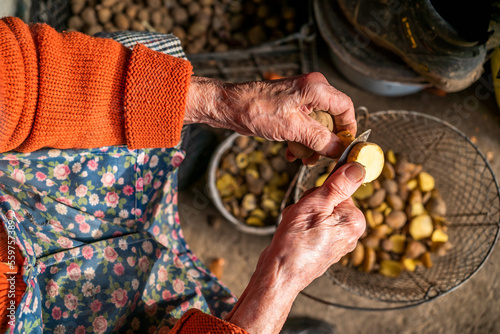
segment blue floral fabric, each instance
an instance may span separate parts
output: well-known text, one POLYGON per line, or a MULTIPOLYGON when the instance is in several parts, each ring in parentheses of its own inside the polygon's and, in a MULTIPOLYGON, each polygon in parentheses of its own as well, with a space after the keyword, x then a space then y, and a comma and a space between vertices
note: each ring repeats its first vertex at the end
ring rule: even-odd
POLYGON ((6 228, 9 221, 14 221, 16 242, 24 257, 23 275, 27 290, 16 312, 16 325, 7 332, 24 333, 38 333, 43 331, 55 333, 167 333, 186 310, 193 307, 222 318, 234 305, 236 299, 207 269, 190 250, 183 237, 177 209, 177 170, 185 155, 179 148, 130 150, 124 146, 113 147, 85 150, 63 150, 45 149, 30 154, 14 153, 0 154, 0 218, 6 228))

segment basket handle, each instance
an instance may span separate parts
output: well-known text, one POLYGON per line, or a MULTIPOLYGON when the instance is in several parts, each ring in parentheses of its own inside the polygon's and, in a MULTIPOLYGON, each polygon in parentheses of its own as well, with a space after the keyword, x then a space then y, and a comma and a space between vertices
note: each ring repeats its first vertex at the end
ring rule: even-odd
POLYGON ((356 117, 357 122, 360 123, 362 119, 363 121, 363 127, 364 129, 368 129, 369 122, 369 118, 370 114, 367 107, 363 106, 360 106, 355 109, 356 117))

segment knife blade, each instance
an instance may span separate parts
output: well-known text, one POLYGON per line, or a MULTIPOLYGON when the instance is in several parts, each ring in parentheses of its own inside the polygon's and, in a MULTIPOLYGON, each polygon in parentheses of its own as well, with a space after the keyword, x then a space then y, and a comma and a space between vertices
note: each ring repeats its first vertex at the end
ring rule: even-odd
POLYGON ((338 160, 330 175, 332 174, 347 162, 347 158, 350 152, 355 145, 361 142, 366 142, 371 132, 371 129, 368 129, 356 138, 344 151, 341 156, 338 160))

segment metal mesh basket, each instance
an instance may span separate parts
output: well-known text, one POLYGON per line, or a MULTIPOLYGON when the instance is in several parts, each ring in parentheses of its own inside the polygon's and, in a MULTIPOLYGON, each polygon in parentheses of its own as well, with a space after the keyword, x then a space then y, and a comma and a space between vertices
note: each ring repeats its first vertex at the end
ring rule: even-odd
MULTIPOLYGON (((450 241, 454 247, 443 257, 433 256, 433 267, 429 269, 420 267, 414 272, 404 272, 397 278, 388 278, 379 274, 365 273, 351 267, 344 267, 339 264, 334 265, 325 273, 333 282, 358 295, 381 301, 397 303, 419 304, 442 295, 456 288, 467 280, 484 264, 497 240, 500 226, 500 196, 498 184, 486 159, 474 144, 459 130, 437 118, 416 112, 400 111, 382 111, 367 116, 360 123, 359 134, 371 127, 370 141, 379 144, 385 151, 391 149, 404 155, 412 162, 422 164, 424 169, 435 177, 436 185, 448 207, 446 218, 450 223, 448 231, 450 241)), ((294 201, 298 200, 302 192, 314 186, 315 181, 331 161, 324 159, 312 168, 303 167, 300 172, 297 186, 294 193, 294 201)))

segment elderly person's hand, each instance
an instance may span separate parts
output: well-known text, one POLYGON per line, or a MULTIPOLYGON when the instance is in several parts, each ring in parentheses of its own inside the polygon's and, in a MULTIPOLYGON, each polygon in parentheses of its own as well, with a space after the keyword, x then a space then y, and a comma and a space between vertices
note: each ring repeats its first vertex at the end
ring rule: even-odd
POLYGON ((283 218, 269 247, 264 250, 248 286, 233 310, 226 319, 251 333, 278 333, 283 324, 297 294, 323 273, 343 256, 354 249, 357 241, 365 229, 365 220, 361 211, 354 206, 351 196, 361 184, 365 175, 365 171, 361 164, 351 163, 343 166, 327 179, 322 186, 305 195, 300 201, 285 210, 283 218))
MULTIPOLYGON (((214 127, 226 128, 234 130, 241 134, 257 136, 276 141, 295 141, 301 143, 322 155, 337 157, 342 153, 343 147, 338 137, 318 122, 310 118, 308 114, 314 110, 321 110, 329 112, 334 118, 335 132, 346 130, 356 134, 356 124, 353 106, 350 98, 330 85, 321 73, 311 73, 303 75, 274 81, 251 82, 239 84, 224 83, 217 80, 197 77, 193 77, 188 93, 185 118, 185 123, 204 123, 214 127)), ((316 162, 320 155, 315 155, 303 161, 307 164, 316 162)), ((294 157, 288 152, 288 157, 291 161, 294 157)))

